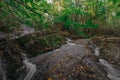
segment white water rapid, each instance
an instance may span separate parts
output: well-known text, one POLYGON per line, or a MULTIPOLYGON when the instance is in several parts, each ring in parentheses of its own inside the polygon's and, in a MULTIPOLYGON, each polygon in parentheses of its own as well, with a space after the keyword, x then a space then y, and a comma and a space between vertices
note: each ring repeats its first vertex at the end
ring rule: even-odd
POLYGON ((99 59, 100 64, 102 64, 104 66, 106 71, 107 71, 108 75, 107 75, 109 79, 114 80, 120 80, 120 71, 116 69, 110 64, 105 60, 103 59, 99 59))
POLYGON ((95 48, 95 55, 98 56, 100 55, 100 48, 96 47, 95 48))
POLYGON ((29 63, 29 60, 26 55, 27 54, 22 53, 22 55, 24 58, 23 62, 26 67, 26 69, 28 72, 24 79, 25 80, 31 80, 31 79, 36 71, 37 69, 36 70, 36 65, 31 63, 30 61, 29 63))
POLYGON ((100 54, 100 48, 96 46, 98 45, 96 45, 92 42, 89 42, 88 44, 90 48, 91 47, 94 51, 94 55, 99 56, 100 54))
MULTIPOLYGON (((105 71, 108 73, 107 77, 111 80, 120 80, 120 71, 116 69, 111 65, 113 64, 109 64, 106 60, 102 59, 99 59, 99 63, 104 66, 105 71)), ((91 47, 94 47, 94 55, 99 56, 100 54, 100 48, 99 48, 95 45, 91 47)))
POLYGON ((73 46, 77 45, 71 41, 74 41, 69 38, 66 38, 67 42, 66 40, 67 45, 73 46))

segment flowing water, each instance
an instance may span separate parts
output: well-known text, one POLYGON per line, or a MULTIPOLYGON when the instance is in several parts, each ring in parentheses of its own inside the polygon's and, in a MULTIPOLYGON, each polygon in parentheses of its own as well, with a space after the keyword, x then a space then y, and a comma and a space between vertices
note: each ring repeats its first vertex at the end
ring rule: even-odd
MULTIPOLYGON (((108 73, 107 77, 111 80, 120 80, 120 70, 115 69, 112 65, 113 64, 109 64, 106 60, 102 59, 99 59, 99 63, 104 66, 105 71, 108 73)), ((96 47, 94 49, 94 55, 99 56, 100 52, 100 48, 96 47)))
POLYGON ((67 45, 73 46, 77 45, 71 41, 74 41, 69 38, 66 38, 67 42, 66 40, 67 45))
MULTIPOLYGON (((21 54, 23 58, 23 62, 25 66, 26 70, 26 71, 25 75, 19 76, 21 77, 17 80, 32 80, 32 78, 36 72, 37 70, 36 65, 30 62, 29 59, 28 59, 26 54, 22 53, 21 54)), ((112 64, 109 64, 106 60, 102 59, 99 59, 99 63, 102 65, 103 65, 104 68, 107 73, 107 77, 111 80, 120 80, 120 71, 114 68, 112 64)), ((100 54, 100 48, 95 45, 94 43, 90 43, 89 46, 94 50, 94 54, 95 56, 99 56, 100 54)), ((0 80, 3 79, 1 80, 7 80, 6 77, 5 72, 1 66, 1 59, 0 62, 0 76, 1 74, 3 76, 1 79, 1 76, 0 77, 0 80)), ((66 38, 67 41, 66 42, 68 46, 73 46, 77 45, 77 44, 73 42, 74 41, 68 38, 66 38)), ((59 52, 59 49, 55 49, 58 50, 59 52)), ((81 51, 80 49, 79 51, 81 51)))
POLYGON ((36 70, 36 65, 31 63, 30 61, 29 63, 29 60, 26 55, 27 54, 22 53, 23 58, 24 58, 23 62, 26 67, 26 71, 28 72, 24 79, 21 80, 31 80, 31 79, 36 71, 37 69, 36 70))
POLYGON ((105 60, 103 59, 99 59, 100 64, 102 64, 107 72, 109 74, 107 75, 109 79, 114 80, 120 80, 120 71, 116 69, 110 64, 105 60))
MULTIPOLYGON (((99 63, 102 65, 103 65, 104 68, 107 73, 108 73, 107 76, 110 80, 120 80, 120 71, 116 69, 111 65, 113 64, 109 64, 106 60, 102 59, 99 59, 99 63)), ((29 71, 25 77, 24 80, 30 80, 36 71, 36 66, 33 64, 28 61, 30 60, 28 60, 26 55, 25 54, 21 54, 24 56, 24 61, 23 62, 26 67, 27 70, 29 71)), ((90 48, 91 46, 93 50, 94 48, 94 55, 99 56, 100 54, 100 48, 98 47, 94 44, 90 46, 90 48)), ((72 40, 68 38, 65 39, 67 39, 66 44, 67 42, 67 45, 73 46, 78 45, 74 43, 73 40, 72 40)))
POLYGON ((95 45, 94 43, 90 42, 88 43, 89 47, 91 47, 94 51, 94 55, 99 56, 100 54, 100 48, 95 45))
POLYGON ((20 37, 30 33, 32 33, 36 31, 32 28, 26 26, 26 25, 23 24, 21 25, 22 29, 22 34, 18 36, 20 37))
POLYGON ((98 56, 100 55, 100 48, 96 47, 95 48, 95 55, 98 56))
MULTIPOLYGON (((111 80, 120 80, 120 71, 116 69, 110 64, 105 60, 103 59, 99 59, 99 63, 104 66, 105 71, 108 73, 107 77, 111 80)), ((100 49, 101 48, 97 47, 98 46, 93 43, 90 43, 89 46, 94 50, 94 54, 95 56, 99 56, 100 54, 100 49)), ((68 40, 66 41, 68 45, 76 45, 76 44, 71 42, 74 41, 68 38, 65 38, 68 40)))

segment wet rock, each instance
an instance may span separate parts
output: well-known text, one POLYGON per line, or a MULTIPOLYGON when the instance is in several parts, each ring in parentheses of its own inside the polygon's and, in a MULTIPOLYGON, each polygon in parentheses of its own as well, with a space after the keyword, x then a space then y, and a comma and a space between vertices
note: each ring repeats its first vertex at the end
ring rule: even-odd
POLYGON ((55 50, 39 56, 35 58, 32 62, 37 65, 37 71, 34 76, 31 80, 110 80, 107 77, 106 73, 102 67, 96 62, 95 63, 93 52, 92 54, 86 43, 86 41, 84 42, 83 43, 80 39, 80 42, 77 42, 73 43, 77 45, 73 45, 67 44, 58 49, 55 50), (78 44, 76 44, 76 43, 80 43, 78 44), (81 42, 83 44, 80 44, 81 42))
POLYGON ((33 64, 36 64, 37 68, 37 70, 31 80, 109 80, 107 76, 107 73, 99 63, 98 63, 96 59, 99 58, 103 58, 115 65, 116 68, 119 68, 119 40, 117 39, 113 40, 103 39, 96 39, 92 41, 95 43, 99 48, 100 46, 100 57, 96 57, 92 51, 90 49, 88 45, 89 40, 82 39, 82 40, 71 41, 71 42, 65 45, 64 45, 58 49, 56 49, 54 48, 60 47, 58 46, 64 43, 65 43, 64 37, 60 34, 58 33, 51 33, 35 32, 31 32, 33 33, 28 33, 24 35, 23 34, 17 37, 18 38, 14 37, 7 39, 3 39, 1 40, 0 49, 0 54, 2 58, 2 65, 5 69, 7 72, 7 76, 9 79, 7 80, 17 80, 21 73, 22 71, 24 74, 24 66, 22 61, 23 61, 20 53, 23 51, 27 54, 34 56, 46 52, 46 51, 54 49, 56 50, 54 50, 44 54, 37 56, 30 60, 33 64), (117 54, 113 54, 113 52, 115 53, 117 54))
POLYGON ((96 38, 92 40, 100 49, 100 54, 99 58, 101 58, 107 60, 109 63, 114 65, 114 67, 120 70, 120 38, 118 37, 110 37, 106 38, 96 38))

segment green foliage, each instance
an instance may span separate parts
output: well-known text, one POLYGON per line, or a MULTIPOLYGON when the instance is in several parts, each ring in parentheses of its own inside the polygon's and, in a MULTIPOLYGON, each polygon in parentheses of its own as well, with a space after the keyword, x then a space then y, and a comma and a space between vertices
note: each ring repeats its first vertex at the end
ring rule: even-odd
POLYGON ((17 0, 13 0, 9 1, 8 0, 4 0, 4 2, 1 2, 4 4, 2 13, 1 17, 3 15, 6 17, 4 18, 8 18, 5 16, 12 14, 12 16, 13 16, 17 17, 18 21, 22 23, 38 29, 42 27, 43 26, 49 26, 45 24, 49 22, 45 20, 50 20, 47 18, 49 17, 45 15, 45 13, 49 13, 48 12, 51 7, 48 3, 47 5, 47 2, 43 0, 39 1, 29 0, 19 0, 21 1, 17 0))
POLYGON ((27 25, 36 29, 41 29, 49 26, 54 25, 54 23, 58 22, 62 23, 65 28, 69 30, 72 30, 76 32, 80 35, 80 34, 84 34, 84 28, 93 29, 98 28, 98 25, 101 29, 101 26, 108 28, 112 25, 117 21, 117 24, 119 24, 120 17, 119 16, 120 11, 119 7, 120 5, 120 1, 118 0, 106 0, 108 1, 100 0, 61 0, 55 0, 51 3, 48 3, 47 0, 8 0, 1 0, 0 7, 1 10, 0 21, 1 22, 5 24, 6 23, 5 27, 6 26, 9 26, 9 28, 12 28, 13 26, 17 26, 22 23, 27 25), (113 21, 114 20, 116 21, 113 21))
POLYGON ((79 8, 76 9, 75 7, 70 7, 64 10, 63 11, 58 17, 56 17, 55 21, 58 22, 62 23, 65 28, 75 32, 79 35, 81 36, 81 35, 85 37, 83 29, 86 28, 94 28, 92 29, 97 28, 98 28, 98 25, 93 23, 91 23, 93 22, 89 20, 89 19, 84 22, 86 23, 82 23, 79 18, 79 16, 82 17, 84 15, 89 15, 89 13, 84 12, 79 8))

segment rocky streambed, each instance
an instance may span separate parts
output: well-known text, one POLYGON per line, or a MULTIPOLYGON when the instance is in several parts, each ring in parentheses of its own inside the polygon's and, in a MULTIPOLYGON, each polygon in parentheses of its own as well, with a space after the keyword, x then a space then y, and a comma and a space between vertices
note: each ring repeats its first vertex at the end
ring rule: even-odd
MULTIPOLYGON (((37 66, 37 70, 34 77, 30 80, 120 80, 119 74, 120 75, 119 63, 113 64, 106 59, 111 57, 104 58, 104 56, 108 53, 103 53, 101 52, 103 48, 99 48, 99 44, 98 46, 93 40, 79 39, 81 40, 71 41, 73 40, 68 40, 69 42, 65 45, 64 45, 58 49, 55 50, 42 55, 37 57, 33 60, 31 61, 37 66), (102 56, 103 54, 105 55, 103 56, 102 56)), ((118 53, 118 56, 120 56, 119 53, 120 55, 119 50, 115 55, 118 53)), ((115 46, 117 47, 116 49, 120 47, 119 46, 115 46)), ((106 50, 106 46, 102 46, 105 48, 106 50)), ((115 60, 118 62, 120 61, 115 60)), ((115 49, 113 50, 117 51, 115 49)), ((117 39, 119 39, 118 37, 117 39)), ((116 58, 115 56, 114 58, 116 58)), ((108 50, 109 52, 109 49, 108 50)))
MULTIPOLYGON (((41 33, 38 32, 37 34, 33 33, 33 34, 23 36, 14 40, 10 40, 9 45, 7 41, 7 43, 2 43, 6 45, 1 45, 0 50, 1 48, 1 63, 2 67, 0 71, 0 80, 115 80, 120 80, 120 39, 119 37, 109 38, 98 38, 86 39, 72 40, 68 38, 66 38, 66 44, 65 44, 60 47, 56 49, 52 48, 52 51, 47 50, 48 49, 47 47, 41 48, 42 42, 41 44, 40 40, 42 39, 37 36, 41 33), (39 54, 42 50, 40 49, 45 50, 49 52, 46 52, 42 51, 45 54, 39 54), (19 41, 24 40, 25 37, 25 44, 21 43, 22 42, 18 43, 19 41), (29 55, 37 54, 38 55, 34 55, 34 57, 30 58, 31 56, 29 55), (34 46, 36 47, 34 51, 34 46), (2 72, 5 71, 5 74, 2 72), (4 75, 6 78, 4 79, 4 75), (35 38, 38 37, 37 39, 35 38), (26 40, 27 37, 27 42, 26 40), (23 53, 25 54, 20 54, 23 53)), ((54 45, 62 45, 59 43, 63 42, 63 37, 61 38, 62 37, 52 38, 55 37, 55 36, 47 38, 46 36, 45 40, 49 39, 49 43, 48 48, 49 46, 51 49, 51 44, 50 43, 55 41, 57 38, 57 42, 58 40, 60 41, 54 45)))

